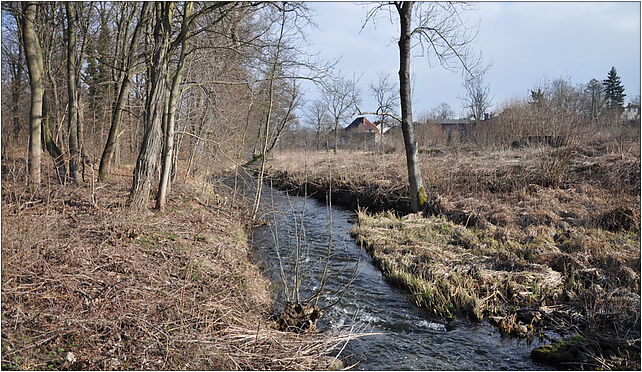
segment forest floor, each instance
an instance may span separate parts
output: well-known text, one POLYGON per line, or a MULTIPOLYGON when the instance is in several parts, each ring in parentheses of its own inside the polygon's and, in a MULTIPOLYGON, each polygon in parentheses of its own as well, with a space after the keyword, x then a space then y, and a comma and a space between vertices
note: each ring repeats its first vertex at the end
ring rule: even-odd
POLYGON ((426 149, 420 154, 424 183, 430 198, 427 209, 422 214, 409 214, 405 157, 401 154, 384 154, 343 150, 336 154, 324 152, 282 152, 274 155, 268 171, 273 186, 325 200, 331 191, 333 204, 361 210, 353 232, 358 241, 363 242, 375 262, 389 280, 409 290, 418 304, 433 313, 448 318, 461 314, 477 320, 488 317, 505 334, 532 337, 544 330, 553 330, 566 340, 532 352, 533 358, 567 368, 640 369, 640 143, 614 144, 596 142, 587 145, 490 150, 461 147, 426 149))
POLYGON ((60 186, 47 166, 44 184, 39 188, 27 188, 24 183, 25 161, 3 153, 2 174, 2 369, 39 370, 57 369, 174 370, 285 369, 292 370, 325 369, 329 361, 325 355, 342 340, 340 336, 320 333, 298 334, 278 331, 270 319, 273 309, 268 283, 253 260, 248 243, 247 211, 230 207, 228 197, 212 190, 210 186, 193 180, 174 187, 165 211, 130 212, 125 206, 131 180, 132 168, 116 169, 110 183, 60 186))

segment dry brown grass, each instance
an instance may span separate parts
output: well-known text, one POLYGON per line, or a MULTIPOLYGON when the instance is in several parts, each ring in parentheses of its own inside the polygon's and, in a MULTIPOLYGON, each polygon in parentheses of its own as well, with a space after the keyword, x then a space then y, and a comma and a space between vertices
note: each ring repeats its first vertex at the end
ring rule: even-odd
POLYGON ((3 164, 2 206, 2 369, 215 369, 317 369, 326 367, 324 356, 350 336, 313 333, 300 335, 276 331, 269 320, 272 306, 267 282, 251 259, 247 241, 244 211, 231 209, 226 198, 195 182, 176 186, 165 212, 129 213, 124 207, 132 169, 120 169, 109 184, 79 186, 55 184, 50 176, 46 185, 34 190, 28 190, 20 180, 24 173, 23 162, 6 160, 3 164))
POLYGON ((504 244, 490 236, 472 231, 441 218, 432 217, 425 219, 418 215, 410 215, 400 219, 389 213, 370 216, 360 212, 359 223, 353 230, 357 239, 367 247, 369 252, 382 268, 387 277, 399 282, 403 287, 410 288, 418 305, 426 308, 435 315, 452 318, 460 312, 480 320, 486 315, 506 314, 507 306, 513 309, 539 305, 547 300, 554 301, 562 294, 562 275, 546 266, 522 259, 511 244, 504 244))
POLYGON ((410 291, 416 303, 435 315, 451 318, 461 313, 479 321, 487 316, 505 334, 531 336, 541 330, 550 329, 564 335, 579 333, 591 344, 591 352, 586 352, 584 362, 596 368, 639 368, 640 286, 640 256, 639 235, 624 231, 614 232, 598 229, 576 229, 530 228, 527 238, 519 240, 508 237, 505 230, 491 226, 484 229, 466 228, 442 217, 423 217, 416 213, 400 218, 389 212, 372 215, 359 212, 359 222, 352 231, 358 241, 363 244, 388 279, 410 291))
MULTIPOLYGON (((446 148, 431 154, 420 155, 424 184, 431 195, 439 199, 440 207, 456 222, 478 222, 482 225, 488 222, 502 226, 524 228, 531 225, 546 225, 564 228, 573 226, 617 228, 618 221, 609 220, 609 215, 620 209, 626 213, 614 214, 630 221, 622 221, 631 228, 639 227, 640 183, 640 155, 638 149, 629 147, 626 151, 614 152, 601 143, 582 147, 575 145, 556 149, 547 147, 501 150, 475 150, 468 148, 446 148)), ((327 152, 284 152, 276 154, 270 163, 269 173, 282 187, 301 190, 301 185, 306 185, 309 191, 327 191, 331 186, 334 191, 333 200, 341 203, 341 193, 351 193, 349 200, 359 199, 360 204, 372 211, 393 210, 408 213, 407 178, 405 159, 402 154, 377 154, 365 152, 340 151, 337 155, 327 152)))
MULTIPOLYGON (((461 312, 475 318, 490 316, 502 331, 524 335, 539 329, 551 328, 563 334, 582 333, 595 345, 590 363, 596 368, 627 368, 639 366, 640 290, 640 155, 639 147, 596 143, 581 145, 573 144, 558 148, 542 147, 502 150, 485 150, 464 146, 428 151, 420 155, 424 182, 431 196, 425 219, 413 214, 402 218, 389 213, 370 215, 361 212, 355 235, 369 247, 369 252, 388 278, 410 290, 418 304, 439 315, 450 317, 461 312)), ((355 208, 355 199, 370 212, 390 209, 396 212, 408 212, 405 159, 402 154, 379 154, 343 151, 338 154, 309 152, 275 154, 269 171, 278 185, 300 191, 304 187, 322 197, 331 187, 333 203, 355 208)))

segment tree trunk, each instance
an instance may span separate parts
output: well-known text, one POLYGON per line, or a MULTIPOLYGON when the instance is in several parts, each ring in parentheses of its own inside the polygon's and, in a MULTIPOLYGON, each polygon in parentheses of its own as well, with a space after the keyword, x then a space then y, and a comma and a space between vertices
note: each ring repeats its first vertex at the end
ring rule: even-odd
MULTIPOLYGON (((174 145, 176 110, 178 99, 180 95, 180 84, 182 80, 186 58, 188 53, 188 43, 187 38, 184 38, 181 43, 179 59, 172 81, 171 88, 169 95, 165 133, 165 140, 163 154, 162 169, 161 178, 158 191, 156 208, 162 210, 165 205, 172 168, 174 145)), ((187 27, 191 16, 192 2, 186 2, 183 17, 183 27, 187 27)))
POLYGON ((338 121, 335 121, 334 130, 334 142, 333 153, 335 154, 337 153, 338 141, 338 121))
POLYGON ((268 150, 268 143, 269 139, 268 136, 272 114, 274 99, 274 93, 273 91, 275 70, 278 58, 278 49, 275 59, 270 78, 268 97, 268 107, 264 126, 265 128, 265 134, 264 141, 262 141, 262 150, 260 155, 253 157, 252 163, 260 159, 261 163, 257 180, 257 184, 253 206, 252 215, 252 220, 256 219, 260 205, 260 197, 262 191, 266 157, 268 150))
POLYGON ((15 143, 19 142, 21 129, 20 116, 22 116, 18 114, 20 111, 19 107, 22 94, 23 72, 24 74, 23 66, 21 62, 23 57, 23 48, 19 44, 18 49, 19 56, 17 61, 13 62, 12 70, 15 71, 13 78, 11 93, 12 101, 12 117, 13 127, 12 129, 15 143))
POLYGON ((46 96, 43 96, 43 109, 42 132, 42 141, 45 148, 53 160, 59 182, 63 185, 67 176, 65 162, 63 153, 59 146, 56 143, 51 133, 49 122, 48 101, 46 96))
POLYGON ((395 4, 400 16, 400 37, 398 42, 400 54, 400 71, 399 69, 402 129, 406 154, 411 202, 411 211, 416 212, 422 209, 427 200, 427 196, 422 184, 421 170, 419 164, 417 146, 414 133, 412 114, 412 100, 410 75, 411 67, 411 25, 413 2, 404 2, 395 4))
POLYGON ((101 158, 98 177, 99 181, 103 182, 108 179, 120 136, 120 131, 123 115, 125 105, 131 89, 131 72, 137 43, 139 38, 141 26, 147 17, 148 7, 148 3, 144 3, 142 7, 139 19, 135 27, 128 52, 128 55, 125 60, 118 85, 118 91, 112 114, 110 128, 107 141, 104 148, 101 158))
POLYGON ((205 107, 203 95, 199 99, 199 103, 197 107, 204 107, 203 111, 202 116, 199 122, 199 126, 196 132, 197 136, 196 138, 192 138, 192 142, 191 151, 185 173, 186 177, 192 174, 193 164, 194 166, 194 160, 200 153, 202 147, 201 142, 202 144, 203 133, 205 128, 205 124, 207 117, 207 105, 205 107))
POLYGON ((23 15, 22 30, 25 53, 29 74, 31 90, 30 131, 28 161, 29 183, 37 185, 41 182, 41 156, 42 152, 41 141, 42 134, 41 129, 44 89, 43 79, 44 75, 43 71, 44 65, 42 51, 40 45, 34 26, 38 4, 33 2, 28 2, 23 8, 23 15))
POLYGON ((110 173, 112 162, 117 146, 124 108, 131 88, 131 81, 127 73, 119 83, 119 89, 118 94, 112 115, 111 123, 107 141, 101 157, 99 168, 98 180, 102 182, 106 181, 110 173))
POLYGON ((168 55, 171 31, 171 21, 175 3, 157 2, 156 7, 156 23, 154 29, 154 47, 153 56, 149 70, 148 80, 149 88, 146 102, 145 131, 140 151, 137 160, 130 195, 130 207, 134 210, 141 210, 147 207, 151 191, 153 179, 157 176, 159 157, 161 150, 161 122, 163 118, 164 102, 163 98, 166 90, 165 78, 169 61, 168 55))
POLYGON ((68 96, 68 113, 69 151, 69 169, 71 179, 76 183, 80 182, 79 175, 79 163, 80 159, 79 142, 78 111, 78 94, 76 78, 78 68, 76 58, 77 42, 76 28, 77 14, 76 4, 72 2, 66 2, 65 5, 68 25, 67 30, 67 72, 68 82, 67 86, 68 96))

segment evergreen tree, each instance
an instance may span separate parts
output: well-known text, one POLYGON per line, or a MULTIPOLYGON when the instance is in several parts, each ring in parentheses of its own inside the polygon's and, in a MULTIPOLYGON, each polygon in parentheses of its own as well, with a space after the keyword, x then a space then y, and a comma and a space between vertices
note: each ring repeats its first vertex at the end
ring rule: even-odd
POLYGON ((621 83, 620 78, 617 74, 615 67, 613 67, 608 74, 607 79, 602 82, 604 88, 604 92, 606 104, 609 109, 616 108, 621 109, 623 105, 626 94, 624 94, 624 88, 621 83))

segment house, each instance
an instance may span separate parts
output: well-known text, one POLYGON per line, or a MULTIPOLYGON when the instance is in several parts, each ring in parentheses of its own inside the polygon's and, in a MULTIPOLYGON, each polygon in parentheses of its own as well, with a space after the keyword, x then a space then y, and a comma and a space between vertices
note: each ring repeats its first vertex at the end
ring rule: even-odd
POLYGON ((629 103, 624 109, 622 113, 622 119, 626 121, 637 120, 641 119, 640 118, 640 105, 636 104, 633 104, 629 103))
POLYGON ((467 134, 475 125, 475 121, 467 119, 436 119, 429 122, 435 126, 439 127, 446 135, 447 141, 450 142, 456 134, 460 140, 465 138, 467 134))
POLYGON ((483 119, 476 121, 472 118, 460 119, 438 119, 430 120, 429 123, 441 128, 442 131, 446 133, 448 138, 452 137, 453 133, 457 133, 460 139, 463 139, 472 132, 475 128, 491 123, 494 116, 492 113, 484 113, 483 119))
POLYGON ((443 131, 448 132, 455 130, 464 131, 471 126, 474 125, 474 121, 467 119, 438 119, 429 121, 434 125, 440 127, 443 131))
POLYGON ((381 140, 381 131, 376 125, 364 117, 358 117, 342 131, 341 144, 345 145, 370 147, 381 140))
POLYGON ((374 124, 383 135, 385 135, 389 130, 395 126, 395 124, 387 121, 381 122, 383 121, 375 121, 374 124))

